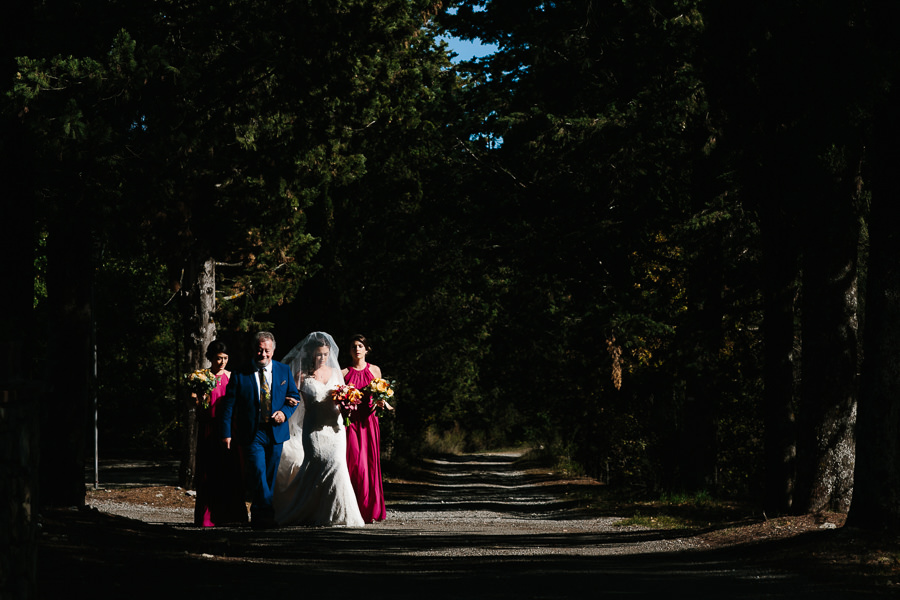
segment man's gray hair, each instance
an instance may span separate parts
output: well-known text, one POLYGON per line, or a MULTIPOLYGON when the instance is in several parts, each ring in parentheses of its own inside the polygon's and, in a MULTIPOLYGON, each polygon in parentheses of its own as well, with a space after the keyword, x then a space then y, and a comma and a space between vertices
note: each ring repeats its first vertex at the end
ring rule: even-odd
POLYGON ((271 341, 274 349, 276 344, 274 336, 272 333, 265 331, 261 331, 256 334, 254 344, 258 344, 261 340, 267 340, 271 341))

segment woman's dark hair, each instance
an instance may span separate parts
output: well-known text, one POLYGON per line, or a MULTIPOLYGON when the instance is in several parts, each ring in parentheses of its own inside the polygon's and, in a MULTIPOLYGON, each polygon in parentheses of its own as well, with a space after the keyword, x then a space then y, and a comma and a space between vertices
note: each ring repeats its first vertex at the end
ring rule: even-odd
POLYGON ((358 341, 362 343, 368 353, 372 352, 372 348, 370 344, 365 336, 361 334, 354 334, 350 339, 350 345, 352 346, 354 342, 358 341))
POLYGON ((218 354, 228 354, 227 347, 225 343, 219 340, 215 340, 208 345, 205 356, 211 361, 212 361, 216 358, 218 354))
POLYGON ((321 347, 328 347, 330 352, 331 347, 327 340, 323 338, 314 338, 305 344, 303 354, 303 362, 300 366, 304 372, 312 372, 312 370, 315 365, 315 351, 321 347))

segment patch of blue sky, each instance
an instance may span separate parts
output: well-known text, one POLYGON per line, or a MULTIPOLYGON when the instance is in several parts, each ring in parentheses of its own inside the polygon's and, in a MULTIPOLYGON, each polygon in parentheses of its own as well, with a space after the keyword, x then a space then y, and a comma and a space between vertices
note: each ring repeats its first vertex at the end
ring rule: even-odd
POLYGON ((498 46, 494 44, 487 44, 483 43, 479 40, 464 40, 449 36, 442 36, 437 39, 446 42, 451 52, 456 55, 451 59, 455 63, 477 59, 486 57, 497 52, 498 46))
MULTIPOLYGON (((447 43, 449 48, 455 55, 451 61, 455 63, 482 58, 493 54, 498 50, 498 46, 494 44, 487 44, 478 39, 472 40, 466 40, 448 35, 444 35, 437 38, 447 43)), ((473 12, 481 12, 485 10, 484 1, 472 7, 473 12)), ((451 7, 448 12, 454 15, 457 11, 457 7, 451 7)))
MULTIPOLYGON (((499 48, 496 44, 485 43, 478 39, 466 40, 448 35, 438 36, 437 39, 446 43, 452 54, 451 62, 456 63, 484 58, 497 52, 499 48)), ((498 149, 503 144, 503 138, 490 132, 470 133, 469 140, 483 145, 488 150, 498 149)), ((483 4, 473 7, 476 12, 484 10, 483 4)), ((455 12, 455 7, 450 12, 455 12)))

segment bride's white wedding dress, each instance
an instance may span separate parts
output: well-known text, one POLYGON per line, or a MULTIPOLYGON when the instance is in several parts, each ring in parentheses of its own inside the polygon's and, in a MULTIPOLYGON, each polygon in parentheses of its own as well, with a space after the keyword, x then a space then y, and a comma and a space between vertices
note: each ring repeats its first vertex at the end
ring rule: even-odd
POLYGON ((332 368, 332 377, 327 385, 311 377, 304 378, 300 387, 302 400, 289 421, 291 438, 283 444, 282 455, 277 474, 274 493, 275 520, 281 525, 344 526, 364 526, 350 479, 346 461, 346 434, 342 417, 329 392, 337 385, 344 382, 340 372, 332 368))

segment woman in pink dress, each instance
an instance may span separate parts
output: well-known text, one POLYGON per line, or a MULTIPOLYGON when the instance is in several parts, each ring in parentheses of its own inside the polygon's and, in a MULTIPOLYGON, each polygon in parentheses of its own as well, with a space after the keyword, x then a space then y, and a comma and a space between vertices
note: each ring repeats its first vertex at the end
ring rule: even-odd
POLYGON ((239 453, 226 452, 221 442, 221 437, 215 425, 217 402, 224 394, 231 374, 225 368, 228 362, 227 346, 221 341, 213 341, 205 353, 212 366, 210 370, 218 379, 217 386, 210 392, 208 408, 198 407, 199 430, 196 457, 196 494, 194 517, 195 525, 207 527, 219 525, 247 523, 248 519, 243 490, 242 466, 239 453))
MULTIPOLYGON (((379 421, 373 405, 363 406, 350 414, 350 424, 347 428, 347 461, 351 482, 355 492, 361 514, 366 523, 385 520, 386 515, 380 461, 380 434, 379 421)), ((356 335, 351 338, 350 356, 352 365, 342 371, 345 383, 350 384, 359 389, 365 388, 373 379, 382 377, 380 368, 367 362, 365 357, 372 349, 363 335, 356 335)))

